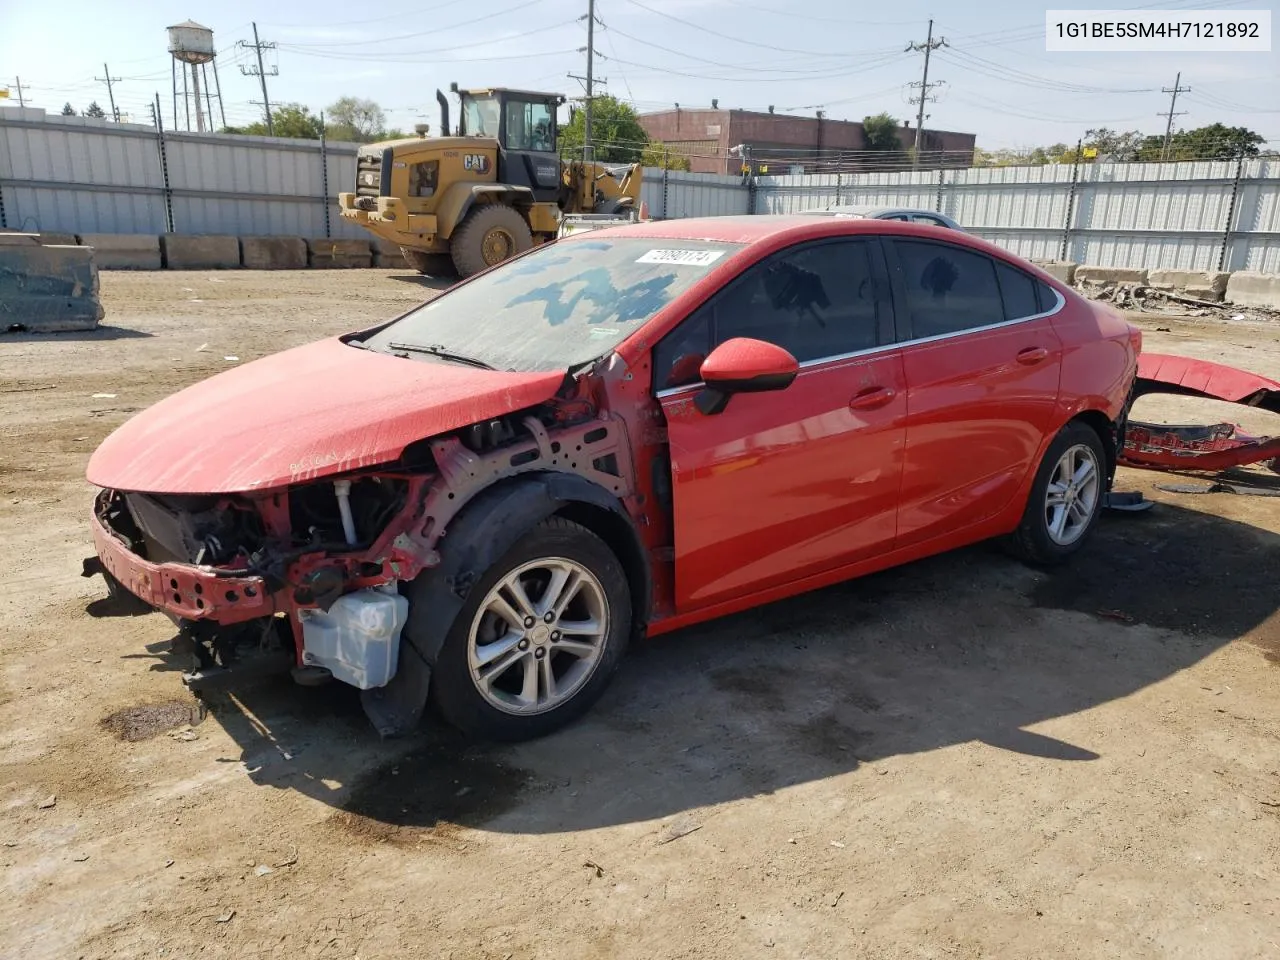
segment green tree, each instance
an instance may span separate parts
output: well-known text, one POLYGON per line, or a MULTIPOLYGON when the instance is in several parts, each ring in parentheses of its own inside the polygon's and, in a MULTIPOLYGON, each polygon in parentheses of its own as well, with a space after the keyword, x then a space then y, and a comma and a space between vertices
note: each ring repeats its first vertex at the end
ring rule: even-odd
POLYGON ((902 147, 899 137, 899 121, 886 112, 882 112, 876 115, 864 117, 862 122, 864 141, 866 149, 878 151, 900 151, 902 147))
POLYGON ((1253 157, 1259 155, 1261 145, 1266 142, 1262 136, 1244 127, 1227 127, 1219 122, 1207 126, 1190 130, 1179 130, 1171 136, 1167 154, 1162 136, 1150 136, 1145 138, 1139 149, 1137 158, 1144 161, 1206 159, 1231 159, 1241 155, 1253 157))
MULTIPOLYGON (((272 135, 280 138, 317 139, 321 136, 322 126, 319 117, 312 115, 308 107, 299 103, 289 103, 272 112, 272 135)), ((269 135, 264 121, 257 121, 250 124, 238 127, 228 126, 221 131, 225 133, 265 136, 269 135)))
POLYGON ((681 153, 672 151, 668 146, 660 141, 650 141, 644 148, 639 162, 646 167, 664 168, 671 170, 687 171, 691 170, 690 158, 681 153))
MULTIPOLYGON (((639 163, 649 139, 633 108, 611 96, 603 95, 594 98, 592 131, 595 159, 609 163, 639 163)), ((559 145, 562 156, 581 157, 585 138, 585 112, 581 109, 575 109, 568 125, 560 128, 559 145)))
POLYGON ((384 139, 386 119, 385 113, 375 100, 345 96, 328 106, 326 134, 330 139, 360 142, 369 142, 384 139))
POLYGON ((105 113, 95 100, 94 100, 84 112, 84 117, 103 118, 105 117, 105 113))
POLYGON ((75 116, 76 112, 73 106, 67 101, 61 111, 61 116, 75 116))
POLYGON ((1086 130, 1082 147, 1096 150, 1098 159, 1104 158, 1117 161, 1130 161, 1136 158, 1144 142, 1144 138, 1140 131, 1117 132, 1104 127, 1086 130))

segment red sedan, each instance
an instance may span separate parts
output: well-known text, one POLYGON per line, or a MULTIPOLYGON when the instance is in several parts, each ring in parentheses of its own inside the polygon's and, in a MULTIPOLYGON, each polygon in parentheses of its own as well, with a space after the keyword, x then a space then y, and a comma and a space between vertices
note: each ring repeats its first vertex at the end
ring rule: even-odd
POLYGON ((169 614, 180 628, 173 647, 191 659, 186 681, 196 689, 226 680, 276 654, 301 683, 343 681, 361 688, 367 713, 385 735, 412 728, 430 697, 453 724, 477 736, 515 740, 545 734, 581 713, 602 693, 629 642, 988 538, 1001 537, 1032 563, 1059 562, 1082 548, 1111 482, 1141 336, 1111 308, 1088 302, 1038 268, 968 234, 913 224, 854 219, 762 216, 651 222, 579 235, 503 263, 384 325, 267 357, 194 385, 126 422, 92 456, 87 478, 101 488, 91 522, 97 550, 84 572, 102 572, 113 592, 169 614))

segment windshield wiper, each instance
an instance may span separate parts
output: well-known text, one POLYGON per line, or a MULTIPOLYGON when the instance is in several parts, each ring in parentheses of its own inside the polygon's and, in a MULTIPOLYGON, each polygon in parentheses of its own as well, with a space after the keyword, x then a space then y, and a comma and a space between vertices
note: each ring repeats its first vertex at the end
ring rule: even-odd
POLYGON ((446 360, 465 364, 485 370, 495 370, 496 368, 481 359, 448 351, 440 344, 426 345, 421 345, 398 342, 391 342, 387 345, 390 350, 420 353, 436 356, 446 360))

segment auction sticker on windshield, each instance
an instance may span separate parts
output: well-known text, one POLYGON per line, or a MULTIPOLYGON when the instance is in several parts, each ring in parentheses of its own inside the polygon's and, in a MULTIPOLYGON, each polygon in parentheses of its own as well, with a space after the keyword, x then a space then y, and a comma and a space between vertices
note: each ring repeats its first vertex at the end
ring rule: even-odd
POLYGON ((636 263, 670 264, 696 266, 707 266, 724 256, 725 251, 676 249, 656 249, 649 251, 637 259, 636 263))

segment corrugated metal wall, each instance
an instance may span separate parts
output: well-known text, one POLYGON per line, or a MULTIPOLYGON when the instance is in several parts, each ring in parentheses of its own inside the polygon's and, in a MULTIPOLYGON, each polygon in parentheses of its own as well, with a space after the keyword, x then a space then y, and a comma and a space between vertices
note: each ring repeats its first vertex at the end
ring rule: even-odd
MULTIPOLYGON (((1022 256, 1112 266, 1244 270, 1280 273, 1280 158, 1152 164, 1097 164, 763 177, 751 189, 740 177, 646 169, 641 196, 655 219, 786 212, 839 204, 915 207, 945 212, 976 233, 1022 256)), ((338 217, 335 195, 353 182, 356 145, 316 141, 183 133, 164 134, 162 145, 154 128, 75 117, 47 116, 43 110, 0 108, 0 226, 16 229, 92 233, 162 233, 166 231, 166 167, 174 231, 181 233, 272 234, 364 237, 368 234, 338 217)))
POLYGON ((1060 259, 1105 266, 1218 270, 1250 270, 1280 274, 1280 159, 1144 164, 1113 163, 909 172, 771 177, 758 180, 756 213, 786 213, 836 204, 913 207, 944 212, 979 235, 1019 255, 1035 259, 1060 259))
POLYGON ((741 215, 749 214, 750 192, 740 177, 721 175, 645 168, 641 198, 648 206, 650 216, 656 219, 669 219, 704 216, 741 215))
POLYGON ((153 127, 77 117, 48 116, 43 110, 0 108, 0 195, 6 228, 84 233, 160 234, 168 230, 165 172, 174 232, 186 234, 279 234, 312 237, 336 236, 367 237, 367 232, 342 220, 336 206, 336 194, 354 180, 356 144, 309 141, 244 136, 157 132, 153 127), (321 165, 328 165, 327 192, 321 165))

